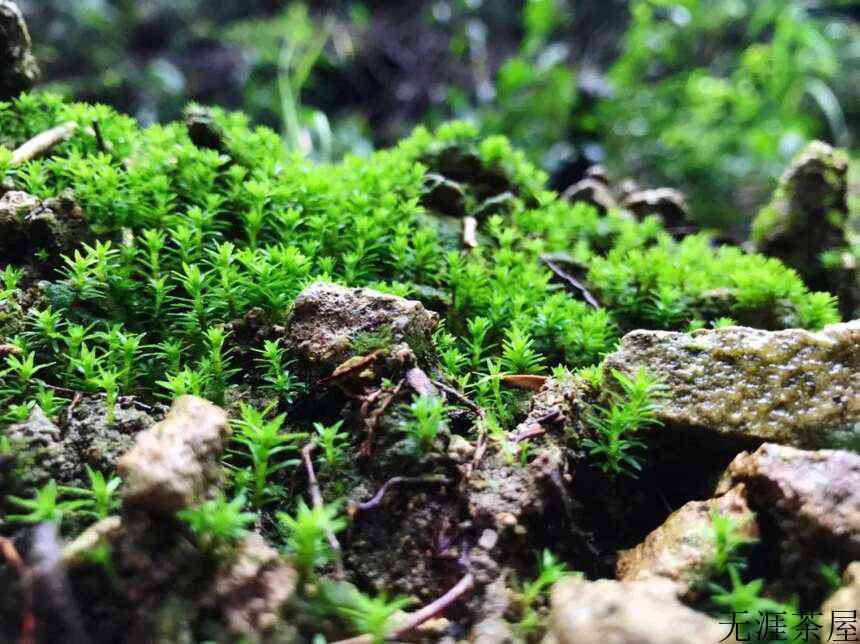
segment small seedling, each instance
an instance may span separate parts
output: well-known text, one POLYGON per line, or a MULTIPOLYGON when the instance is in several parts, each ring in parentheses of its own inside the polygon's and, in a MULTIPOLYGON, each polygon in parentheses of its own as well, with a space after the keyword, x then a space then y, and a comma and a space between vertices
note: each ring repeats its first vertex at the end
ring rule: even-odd
POLYGON ((407 422, 405 430, 414 450, 419 453, 426 454, 437 448, 437 439, 441 433, 447 430, 447 425, 445 419, 447 408, 444 401, 440 396, 430 395, 414 396, 412 403, 405 407, 413 419, 407 422))
POLYGON ((299 500, 294 517, 282 511, 276 514, 279 529, 285 540, 287 551, 294 555, 297 564, 306 581, 314 578, 316 568, 332 560, 333 556, 332 551, 327 541, 327 532, 334 534, 346 528, 346 520, 338 516, 338 507, 334 504, 309 508, 304 501, 299 500))
POLYGON ((218 548, 236 541, 246 533, 246 526, 256 521, 257 517, 255 513, 243 511, 247 500, 242 494, 229 501, 221 494, 214 499, 208 500, 195 507, 186 509, 177 513, 177 517, 186 523, 197 538, 199 544, 205 549, 210 550, 218 548))

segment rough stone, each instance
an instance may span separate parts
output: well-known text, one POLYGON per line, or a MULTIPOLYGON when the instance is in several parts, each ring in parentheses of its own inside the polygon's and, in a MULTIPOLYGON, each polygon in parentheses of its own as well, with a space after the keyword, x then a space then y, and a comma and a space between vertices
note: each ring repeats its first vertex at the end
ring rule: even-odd
MULTIPOLYGON (((855 615, 860 614, 860 561, 854 561, 847 567, 843 576, 843 585, 826 599, 821 609, 823 620, 823 639, 831 636, 830 628, 833 614, 845 616, 852 611, 856 611, 855 615)), ((838 630, 832 635, 832 640, 838 641, 839 632, 838 630)))
POLYGON ((511 461, 498 450, 483 457, 481 467, 474 471, 469 478, 465 494, 468 511, 478 526, 486 526, 500 533, 520 524, 525 517, 539 515, 544 512, 550 500, 558 497, 566 471, 567 464, 562 450, 549 441, 544 445, 535 450, 533 459, 526 466, 511 461))
POLYGON ((672 513, 662 525, 649 534, 643 542, 634 548, 618 553, 617 576, 619 580, 646 580, 656 578, 665 578, 680 584, 685 599, 696 596, 697 583, 707 578, 710 574, 715 548, 712 533, 711 513, 715 511, 732 519, 738 535, 750 540, 759 538, 759 530, 753 514, 746 503, 744 485, 739 485, 719 497, 704 501, 691 501, 672 513))
POLYGON ((821 260, 822 252, 844 250, 848 245, 846 235, 848 212, 847 189, 848 155, 820 141, 813 141, 797 155, 782 176, 771 202, 760 211, 753 223, 750 240, 755 249, 765 254, 776 257, 797 270, 810 287, 835 293, 840 297, 843 313, 852 317, 858 304, 858 280, 860 276, 854 266, 837 267, 824 265, 821 260))
POLYGON ((669 188, 658 188, 647 190, 640 190, 626 196, 622 203, 623 207, 631 211, 640 221, 650 214, 656 214, 660 216, 668 228, 677 228, 690 223, 690 218, 683 193, 675 189, 669 188))
POLYGON ((237 637, 249 637, 254 641, 260 641, 279 625, 283 608, 295 593, 298 581, 297 571, 283 559, 277 551, 266 543, 262 537, 256 534, 250 534, 237 543, 234 556, 223 562, 216 571, 210 586, 200 603, 202 607, 222 613, 229 630, 237 637))
POLYGON ((813 447, 853 440, 860 420, 860 319, 852 322, 828 326, 818 333, 795 329, 772 332, 742 327, 730 327, 686 333, 638 330, 625 335, 618 351, 608 356, 604 367, 608 376, 612 369, 630 374, 642 365, 667 386, 667 395, 657 416, 668 431, 683 430, 688 438, 702 442, 715 438, 724 446, 733 442, 755 444, 765 441, 813 447))
POLYGON ((19 496, 31 496, 35 490, 52 479, 63 485, 87 486, 86 465, 102 471, 113 469, 121 455, 132 446, 135 433, 155 423, 149 415, 132 407, 116 405, 114 422, 108 424, 104 399, 96 396, 81 399, 72 417, 62 430, 38 407, 34 407, 27 421, 10 426, 6 434, 15 450, 10 480, 1 482, 0 486, 19 496))
POLYGON ((406 342, 421 362, 432 346, 432 333, 438 321, 438 315, 429 311, 419 302, 365 288, 348 288, 330 283, 318 282, 308 287, 297 297, 287 323, 286 345, 298 359, 297 367, 309 378, 320 378, 328 376, 348 359, 367 352, 355 349, 356 341, 360 344, 363 338, 371 337, 389 346, 406 342))
POLYGON ((124 506, 145 508, 149 512, 172 513, 191 506, 211 495, 221 481, 220 458, 224 440, 230 432, 226 412, 204 399, 193 396, 183 396, 175 400, 165 419, 138 435, 134 447, 119 460, 118 470, 125 482, 123 493, 124 506))
POLYGON ((725 493, 738 484, 745 484, 750 509, 758 513, 766 513, 774 518, 784 538, 782 544, 784 570, 803 563, 806 555, 812 554, 820 558, 830 554, 844 560, 860 559, 860 455, 846 450, 827 450, 807 451, 781 445, 765 444, 752 453, 742 452, 731 462, 717 488, 717 494, 725 493))
POLYGON ((29 89, 38 79, 40 74, 38 66, 31 52, 31 39, 22 14, 16 3, 9 0, 0 0, 0 59, 3 63, 0 73, 0 100, 6 101, 29 89))
POLYGON ((81 243, 90 239, 85 220, 70 191, 61 196, 44 202, 25 192, 12 190, 7 192, 0 197, 0 259, 6 262, 31 260, 33 254, 38 250, 48 251, 47 263, 53 265, 58 264, 60 254, 67 253, 81 243))
POLYGON ((516 429, 516 440, 531 432, 561 426, 565 427, 568 432, 580 436, 586 432, 584 419, 591 393, 586 383, 577 378, 562 379, 547 378, 543 386, 531 399, 528 414, 516 429))
POLYGON ((692 641, 703 642, 718 642, 725 637, 725 628, 715 620, 683 605, 677 598, 678 586, 668 580, 660 579, 621 582, 607 579, 588 581, 571 577, 558 582, 553 588, 551 598, 552 607, 549 640, 564 644, 685 644, 692 641))

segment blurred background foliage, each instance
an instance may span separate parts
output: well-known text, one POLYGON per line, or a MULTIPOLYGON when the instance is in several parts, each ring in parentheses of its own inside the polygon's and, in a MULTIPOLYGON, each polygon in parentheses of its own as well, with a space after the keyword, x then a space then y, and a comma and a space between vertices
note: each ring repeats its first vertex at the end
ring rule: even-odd
POLYGON ((21 0, 49 86, 82 100, 109 103, 147 123, 177 118, 187 102, 194 101, 245 110, 255 122, 281 130, 286 144, 324 161, 390 144, 420 123, 435 124, 454 117, 472 120, 487 133, 506 134, 551 174, 553 187, 560 190, 581 177, 589 164, 604 163, 616 179, 632 177, 646 186, 676 186, 687 193, 695 216, 703 223, 740 236, 775 185, 779 173, 806 141, 816 137, 856 151, 860 106, 860 2, 845 0, 568 0, 379 0, 301 3, 272 0, 139 0, 21 0))

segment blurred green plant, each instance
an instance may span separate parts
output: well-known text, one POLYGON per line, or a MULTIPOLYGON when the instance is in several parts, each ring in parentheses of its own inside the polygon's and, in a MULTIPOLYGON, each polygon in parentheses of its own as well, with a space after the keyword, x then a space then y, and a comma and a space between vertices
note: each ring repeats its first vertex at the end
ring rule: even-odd
POLYGON ((602 103, 598 112, 610 164, 620 173, 631 173, 657 183, 680 187, 688 193, 695 215, 709 224, 735 224, 752 216, 756 207, 766 200, 786 162, 811 138, 826 136, 842 146, 850 145, 850 136, 841 101, 858 101, 849 70, 852 37, 856 43, 857 27, 845 22, 817 17, 804 8, 809 4, 792 0, 632 0, 630 4, 632 22, 624 38, 623 52, 609 72, 615 95, 602 103))

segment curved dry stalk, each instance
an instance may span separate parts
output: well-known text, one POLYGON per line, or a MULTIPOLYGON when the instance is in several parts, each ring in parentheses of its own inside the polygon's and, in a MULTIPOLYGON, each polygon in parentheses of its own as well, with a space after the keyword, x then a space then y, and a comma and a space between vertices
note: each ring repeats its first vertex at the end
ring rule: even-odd
POLYGON ((422 477, 394 477, 385 482, 371 499, 367 501, 354 504, 348 510, 349 515, 353 516, 359 512, 368 510, 378 506, 389 489, 394 486, 398 485, 421 484, 450 484, 452 481, 446 477, 439 475, 430 475, 422 477))
POLYGON ((12 166, 19 165, 32 160, 44 154, 49 151, 60 142, 68 140, 74 133, 78 126, 76 122, 70 121, 61 124, 43 132, 33 137, 13 151, 11 161, 12 166))
MULTIPOLYGON (((315 473, 311 458, 311 454, 316 447, 315 443, 309 442, 301 451, 302 457, 308 476, 309 490, 313 506, 317 508, 321 508, 325 505, 315 473)), ((327 539, 331 548, 335 554, 335 579, 343 579, 345 575, 342 562, 342 550, 338 540, 333 531, 326 526, 325 530, 327 539)))

